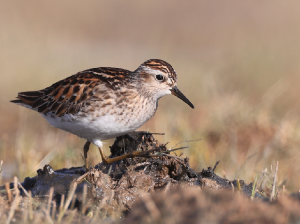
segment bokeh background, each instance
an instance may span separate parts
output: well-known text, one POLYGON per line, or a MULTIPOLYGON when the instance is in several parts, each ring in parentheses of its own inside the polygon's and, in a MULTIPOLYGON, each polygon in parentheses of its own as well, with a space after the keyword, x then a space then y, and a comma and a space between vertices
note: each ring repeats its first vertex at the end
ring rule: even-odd
MULTIPOLYGON (((139 129, 166 134, 162 136, 156 136, 159 141, 168 143, 169 148, 184 140, 203 139, 195 142, 183 143, 177 146, 191 146, 183 151, 184 155, 190 157, 190 164, 196 171, 214 165, 216 161, 221 161, 216 171, 220 175, 232 180, 236 178, 251 182, 267 168, 270 174, 279 160, 279 187, 284 184, 289 191, 297 191, 300 187, 300 101, 300 1, 219 1, 131 1, 76 1, 72 0, 56 1, 2 1, 0 5, 0 158, 3 162, 2 183, 12 180, 14 176, 21 178, 36 175, 36 170, 49 163, 54 169, 83 165, 82 150, 85 141, 75 136, 53 128, 37 113, 10 103, 20 91, 41 89, 59 80, 88 68, 108 66, 134 70, 144 61, 151 58, 163 59, 170 63, 178 73, 178 86, 195 106, 194 111, 176 97, 166 96, 159 101, 159 108, 154 118, 139 129)), ((101 160, 97 149, 93 146, 89 153, 89 162, 94 165, 101 160)), ((105 148, 107 156, 109 152, 110 139, 105 148)))

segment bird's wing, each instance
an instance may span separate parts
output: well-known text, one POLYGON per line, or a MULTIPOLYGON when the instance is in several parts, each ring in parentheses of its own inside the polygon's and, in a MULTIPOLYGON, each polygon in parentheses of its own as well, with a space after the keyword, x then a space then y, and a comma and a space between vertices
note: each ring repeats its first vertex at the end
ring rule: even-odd
POLYGON ((79 73, 57 82, 47 88, 37 91, 20 92, 18 95, 17 100, 12 100, 12 102, 37 111, 44 114, 51 112, 56 116, 61 116, 65 114, 75 114, 79 112, 81 108, 89 105, 91 101, 99 100, 99 90, 107 91, 109 89, 117 89, 131 71, 117 68, 93 68, 79 73))

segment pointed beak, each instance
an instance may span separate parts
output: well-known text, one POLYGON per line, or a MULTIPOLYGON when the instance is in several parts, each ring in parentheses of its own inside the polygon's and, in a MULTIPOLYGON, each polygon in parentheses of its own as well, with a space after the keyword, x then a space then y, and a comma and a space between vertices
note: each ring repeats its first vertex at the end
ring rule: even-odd
POLYGON ((178 98, 182 100, 186 103, 192 108, 194 108, 193 104, 189 101, 177 87, 178 86, 175 86, 171 89, 170 90, 173 96, 174 95, 178 97, 178 98))

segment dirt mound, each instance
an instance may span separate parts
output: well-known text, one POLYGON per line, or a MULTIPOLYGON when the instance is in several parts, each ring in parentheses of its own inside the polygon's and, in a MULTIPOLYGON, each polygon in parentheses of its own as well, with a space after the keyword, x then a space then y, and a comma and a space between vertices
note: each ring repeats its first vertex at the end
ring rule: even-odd
MULTIPOLYGON (((178 157, 170 154, 165 145, 158 142, 151 133, 143 132, 134 132, 123 136, 118 137, 111 147, 111 157, 139 150, 149 154, 149 158, 138 157, 140 158, 127 159, 111 164, 105 164, 101 163, 85 174, 85 169, 81 167, 53 171, 52 167, 47 165, 41 170, 37 170, 38 176, 31 178, 26 178, 22 184, 27 191, 31 190, 33 197, 43 198, 48 197, 50 188, 54 187, 54 198, 58 206, 62 195, 67 195, 72 183, 79 183, 76 190, 77 200, 76 205, 82 206, 82 198, 83 186, 87 184, 88 194, 88 199, 93 199, 103 204, 104 199, 109 202, 105 207, 116 208, 128 213, 137 198, 146 193, 152 192, 168 188, 169 189, 177 188, 181 186, 193 186, 204 189, 208 188, 211 189, 231 188, 237 186, 236 181, 230 181, 221 178, 215 174, 212 167, 197 173, 189 167, 188 158, 178 157), (151 157, 154 153, 161 155, 156 157, 151 157)), ((250 196, 252 187, 247 185, 240 181, 241 186, 244 193, 250 196)))
MULTIPOLYGON (((79 167, 54 171, 51 166, 47 165, 42 169, 37 171, 38 175, 32 178, 26 178, 19 189, 23 197, 30 191, 35 200, 55 202, 51 208, 54 213, 58 210, 57 208, 67 200, 67 196, 73 198, 67 206, 81 210, 81 214, 89 214, 95 211, 103 217, 129 216, 121 222, 144 223, 177 223, 190 223, 203 221, 213 223, 229 223, 233 220, 240 220, 242 216, 251 223, 247 218, 254 214, 259 218, 266 214, 265 221, 270 223, 273 219, 283 220, 267 214, 267 204, 253 203, 242 196, 250 197, 253 188, 252 184, 247 185, 242 181, 230 181, 217 176, 214 172, 215 167, 197 172, 190 168, 188 159, 172 155, 165 145, 157 142, 151 133, 141 132, 135 132, 117 138, 111 148, 112 157, 138 150, 144 152, 145 157, 125 159, 111 164, 105 164, 101 163, 91 169, 86 173, 84 167, 79 167), (208 190, 219 190, 221 189, 228 190, 223 193, 208 190), (231 191, 240 191, 240 195, 235 194, 231 191), (52 187, 52 193, 49 192, 52 187)), ((291 214, 293 219, 293 210, 283 210, 279 213, 280 204, 271 207, 276 214, 291 214)), ((258 198, 265 198, 259 194, 254 194, 258 198)), ((15 187, 11 184, 11 188, 15 187)))

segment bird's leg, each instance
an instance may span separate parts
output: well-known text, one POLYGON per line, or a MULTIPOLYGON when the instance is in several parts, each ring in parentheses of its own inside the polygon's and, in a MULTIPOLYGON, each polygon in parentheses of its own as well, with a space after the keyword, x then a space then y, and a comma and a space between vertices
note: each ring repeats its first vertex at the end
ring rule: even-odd
POLYGON ((84 146, 84 155, 85 163, 86 171, 88 171, 88 170, 89 166, 88 168, 87 154, 89 150, 89 145, 90 147, 91 142, 87 141, 84 146))
POLYGON ((100 155, 101 153, 102 161, 105 163, 111 163, 122 160, 127 158, 142 157, 148 158, 153 157, 157 157, 160 155, 151 155, 145 154, 148 152, 140 151, 134 151, 117 157, 109 158, 105 156, 102 148, 101 147, 97 147, 99 148, 100 155))
POLYGON ((108 158, 105 156, 103 151, 102 147, 98 147, 101 157, 103 162, 108 163, 106 162, 108 158))

